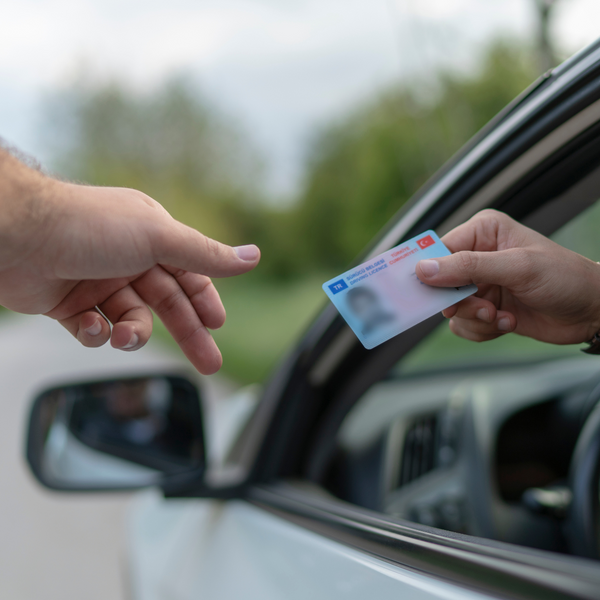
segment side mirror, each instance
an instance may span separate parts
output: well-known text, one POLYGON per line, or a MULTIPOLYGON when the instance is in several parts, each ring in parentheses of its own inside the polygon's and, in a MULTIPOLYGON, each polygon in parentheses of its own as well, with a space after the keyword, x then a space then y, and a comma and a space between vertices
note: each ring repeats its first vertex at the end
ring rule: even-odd
POLYGON ((27 442, 27 459, 36 478, 47 487, 60 490, 108 490, 133 489, 156 485, 166 488, 174 485, 178 488, 188 482, 202 481, 206 464, 202 414, 198 391, 194 385, 182 377, 158 375, 125 379, 116 379, 57 387, 41 393, 32 405, 27 442))

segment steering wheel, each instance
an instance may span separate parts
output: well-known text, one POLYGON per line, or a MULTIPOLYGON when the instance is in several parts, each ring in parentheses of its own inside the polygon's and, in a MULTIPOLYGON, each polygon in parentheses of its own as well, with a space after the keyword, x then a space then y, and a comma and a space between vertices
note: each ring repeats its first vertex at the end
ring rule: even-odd
POLYGON ((600 559, 600 402, 598 402, 589 415, 581 431, 572 457, 569 476, 572 499, 568 512, 566 522, 566 535, 571 553, 589 558, 600 559))

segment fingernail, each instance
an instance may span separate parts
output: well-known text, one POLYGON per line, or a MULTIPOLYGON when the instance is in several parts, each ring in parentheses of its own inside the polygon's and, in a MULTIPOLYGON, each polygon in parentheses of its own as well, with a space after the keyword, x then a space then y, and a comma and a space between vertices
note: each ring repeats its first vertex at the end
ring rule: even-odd
POLYGON ((504 331, 506 332, 510 331, 511 328, 510 323, 510 319, 506 317, 502 317, 498 322, 498 328, 500 331, 504 331))
POLYGON ((128 350, 133 348, 137 346, 139 341, 138 335, 135 333, 133 333, 131 338, 129 342, 124 346, 121 347, 122 350, 128 350))
POLYGON ((236 247, 234 249, 240 259, 246 261, 250 262, 258 259, 259 251, 256 245, 245 245, 236 247))
POLYGON ((480 308, 476 313, 476 318, 485 322, 490 322, 490 318, 489 311, 487 308, 480 308))
POLYGON ((100 334, 102 330, 102 325, 100 321, 96 320, 93 325, 84 330, 85 333, 91 336, 96 336, 100 334))
POLYGON ((419 264, 422 272, 426 277, 432 277, 436 275, 439 271, 439 263, 435 260, 428 259, 426 260, 421 260, 419 264))

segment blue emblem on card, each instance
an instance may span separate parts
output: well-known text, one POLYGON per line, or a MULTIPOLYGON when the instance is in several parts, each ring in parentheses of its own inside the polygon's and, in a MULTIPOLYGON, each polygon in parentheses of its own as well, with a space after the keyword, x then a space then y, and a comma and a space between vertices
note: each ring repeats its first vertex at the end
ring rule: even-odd
POLYGON ((348 288, 348 286, 344 280, 340 279, 340 280, 336 281, 333 283, 328 285, 329 288, 334 295, 348 288))

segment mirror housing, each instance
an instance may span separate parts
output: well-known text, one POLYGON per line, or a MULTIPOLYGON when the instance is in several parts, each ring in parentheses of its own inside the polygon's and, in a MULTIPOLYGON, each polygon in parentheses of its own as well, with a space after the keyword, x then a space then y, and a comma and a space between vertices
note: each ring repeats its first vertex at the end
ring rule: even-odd
POLYGON ((153 375, 64 385, 44 391, 34 401, 30 415, 26 453, 28 462, 35 477, 46 487, 57 490, 84 491, 106 491, 129 490, 158 485, 173 495, 189 488, 202 490, 206 466, 206 455, 201 402, 196 386, 181 376, 153 375))

